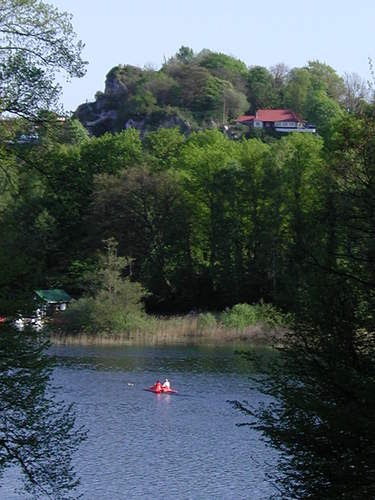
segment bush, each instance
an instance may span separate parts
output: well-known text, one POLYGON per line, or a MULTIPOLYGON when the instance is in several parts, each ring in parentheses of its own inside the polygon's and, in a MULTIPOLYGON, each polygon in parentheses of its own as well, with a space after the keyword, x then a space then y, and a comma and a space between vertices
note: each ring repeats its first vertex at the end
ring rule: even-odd
POLYGON ((71 303, 67 310, 58 314, 54 320, 54 324, 65 333, 76 333, 89 330, 93 325, 95 313, 95 301, 91 298, 82 298, 71 303))
POLYGON ((287 327, 291 322, 291 315, 283 313, 277 308, 271 304, 265 303, 262 300, 260 303, 254 306, 257 309, 258 321, 263 323, 273 328, 287 327))
POLYGON ((230 309, 221 314, 221 320, 225 327, 230 328, 234 328, 239 330, 243 330, 247 327, 262 323, 270 327, 274 328, 286 326, 289 321, 289 317, 285 315, 275 307, 272 305, 262 302, 253 305, 245 303, 241 304, 237 304, 230 309))
POLYGON ((129 278, 122 278, 121 273, 129 264, 131 260, 117 255, 117 242, 110 238, 106 242, 106 252, 99 256, 99 266, 96 270, 86 273, 86 279, 89 284, 88 288, 91 292, 91 296, 82 297, 70 306, 59 319, 58 326, 67 333, 75 333, 82 332, 96 334, 101 333, 116 334, 127 333, 144 328, 146 324, 146 315, 144 311, 143 300, 147 293, 140 283, 131 282, 129 278))
MULTIPOLYGON (((135 301, 128 300, 129 298, 128 293, 118 295, 114 301, 111 297, 106 297, 102 293, 95 301, 95 309, 92 318, 93 321, 91 326, 95 333, 105 333, 112 334, 129 333, 132 331, 141 329, 146 322, 146 316, 140 304, 135 301)), ((139 284, 128 282, 129 289, 135 287, 139 284)), ((138 291, 132 290, 132 299, 134 299, 138 291)))
POLYGON ((113 302, 109 300, 98 299, 83 297, 72 304, 67 310, 60 314, 56 321, 56 325, 67 334, 71 333, 106 334, 119 334, 142 330, 150 326, 147 315, 141 310, 130 307, 124 302, 113 302))
POLYGON ((204 332, 202 331, 212 329, 217 326, 217 322, 215 317, 212 313, 206 312, 208 313, 202 313, 198 315, 197 320, 197 330, 200 332, 204 332))
POLYGON ((248 304, 245 303, 241 304, 237 304, 230 309, 225 311, 222 315, 221 319, 225 327, 229 328, 233 328, 241 330, 249 326, 254 325, 258 322, 258 318, 255 306, 248 304))

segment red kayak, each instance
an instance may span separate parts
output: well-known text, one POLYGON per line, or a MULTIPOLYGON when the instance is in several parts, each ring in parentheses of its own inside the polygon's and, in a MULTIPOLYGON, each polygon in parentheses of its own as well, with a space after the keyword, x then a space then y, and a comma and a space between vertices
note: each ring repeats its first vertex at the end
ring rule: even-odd
POLYGON ((171 388, 164 388, 162 387, 157 389, 155 386, 152 386, 144 390, 158 394, 173 394, 177 393, 177 391, 171 388))

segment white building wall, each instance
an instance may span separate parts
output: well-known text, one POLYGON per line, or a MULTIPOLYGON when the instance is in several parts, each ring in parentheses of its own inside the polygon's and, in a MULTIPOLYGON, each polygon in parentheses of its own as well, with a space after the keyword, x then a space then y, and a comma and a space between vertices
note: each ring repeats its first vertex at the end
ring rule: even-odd
POLYGON ((290 121, 276 121, 274 124, 275 127, 280 127, 295 128, 298 126, 298 122, 290 121))

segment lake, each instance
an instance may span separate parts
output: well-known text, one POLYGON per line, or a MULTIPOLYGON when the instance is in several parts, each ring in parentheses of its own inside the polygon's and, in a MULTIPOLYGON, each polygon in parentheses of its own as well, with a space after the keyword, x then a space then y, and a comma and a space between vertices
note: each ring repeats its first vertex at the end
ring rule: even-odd
MULTIPOLYGON (((265 476, 272 473, 277 454, 261 440, 259 434, 247 426, 237 427, 247 419, 229 404, 227 400, 245 400, 255 405, 265 397, 255 389, 249 377, 248 364, 230 348, 178 347, 73 347, 55 346, 52 350, 58 361, 53 380, 59 387, 58 396, 68 403, 76 402, 77 424, 83 424, 89 431, 87 440, 75 455, 76 468, 82 480, 78 492, 85 499, 115 500, 120 499, 269 499, 273 491, 265 476), (167 377, 178 391, 177 395, 155 394, 143 390, 159 379, 167 377)), ((0 491, 0 497, 9 500, 24 498, 12 493, 18 477, 9 472, 0 491)))

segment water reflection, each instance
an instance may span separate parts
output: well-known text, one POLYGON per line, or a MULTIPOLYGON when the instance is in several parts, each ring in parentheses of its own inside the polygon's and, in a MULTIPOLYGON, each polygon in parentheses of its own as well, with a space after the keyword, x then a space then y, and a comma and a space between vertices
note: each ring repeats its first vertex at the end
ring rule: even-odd
MULTIPOLYGON (((163 370, 198 373, 232 373, 245 374, 251 372, 251 365, 232 348, 217 348, 197 346, 185 347, 125 347, 121 346, 115 347, 88 347, 76 346, 72 347, 60 346, 54 346, 50 351, 52 355, 56 356, 58 364, 78 368, 94 368, 100 370, 121 370, 142 372, 146 371, 155 372, 162 366, 163 370)), ((256 347, 256 351, 263 351, 265 357, 271 357, 272 353, 269 349, 256 347)))

